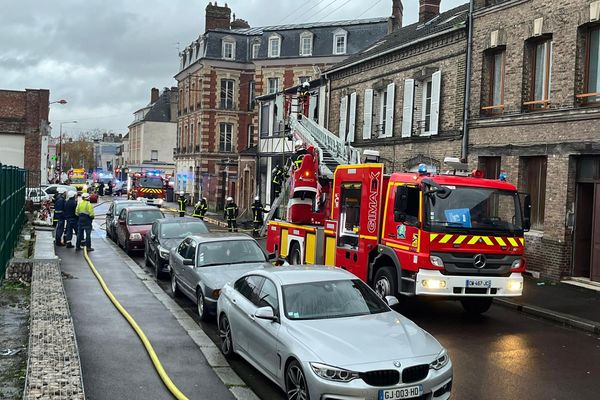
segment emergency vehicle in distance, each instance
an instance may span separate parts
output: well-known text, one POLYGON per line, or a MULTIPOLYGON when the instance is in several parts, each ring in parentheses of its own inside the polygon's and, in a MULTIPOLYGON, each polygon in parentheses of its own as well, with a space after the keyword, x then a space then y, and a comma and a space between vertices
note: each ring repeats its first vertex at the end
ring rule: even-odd
POLYGON ((83 192, 87 191, 88 187, 86 183, 87 174, 84 168, 77 169, 72 169, 68 176, 72 186, 76 188, 78 192, 83 192))
POLYGON ((488 310, 494 297, 521 296, 523 287, 524 255, 524 233, 529 227, 529 196, 520 197, 515 186, 502 180, 483 179, 481 170, 461 176, 456 173, 434 175, 421 168, 419 172, 384 174, 384 164, 370 163, 337 166, 331 180, 318 178, 314 158, 306 155, 300 167, 290 177, 291 190, 287 221, 277 220, 269 221, 267 228, 267 251, 287 258, 291 264, 322 264, 340 267, 351 272, 367 283, 383 298, 388 295, 435 296, 460 300, 465 310, 471 313, 482 313, 488 310))
POLYGON ((165 201, 166 197, 165 182, 158 171, 147 171, 143 173, 131 173, 132 180, 132 184, 131 188, 128 192, 128 196, 130 199, 143 200, 149 205, 154 205, 160 208, 165 201))

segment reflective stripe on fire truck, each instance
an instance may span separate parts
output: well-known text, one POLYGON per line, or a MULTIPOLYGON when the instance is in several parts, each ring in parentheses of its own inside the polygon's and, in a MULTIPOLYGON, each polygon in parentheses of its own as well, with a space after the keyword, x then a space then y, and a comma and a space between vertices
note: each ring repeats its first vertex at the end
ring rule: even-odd
POLYGON ((524 238, 503 237, 472 235, 444 234, 434 233, 430 233, 430 242, 442 244, 450 243, 454 245, 459 245, 463 244, 470 245, 475 245, 479 243, 484 243, 489 246, 495 246, 497 244, 504 247, 508 245, 515 247, 520 247, 524 246, 524 238))

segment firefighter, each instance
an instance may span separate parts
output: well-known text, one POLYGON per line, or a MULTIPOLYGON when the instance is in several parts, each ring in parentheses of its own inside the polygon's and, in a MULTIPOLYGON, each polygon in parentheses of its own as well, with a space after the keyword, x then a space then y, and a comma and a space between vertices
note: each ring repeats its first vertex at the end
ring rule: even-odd
POLYGON ((192 216, 201 219, 199 220, 203 220, 208 208, 207 201, 206 197, 202 197, 200 201, 195 205, 193 214, 192 216))
POLYGON ((184 217, 186 212, 186 208, 188 204, 188 200, 185 196, 185 192, 180 190, 178 202, 179 208, 179 217, 184 217))
POLYGON ((259 237, 259 231, 263 224, 263 219, 264 207, 260 201, 259 196, 256 196, 253 203, 251 207, 253 214, 253 230, 252 232, 254 237, 259 237))
POLYGON ((64 235, 64 243, 68 249, 74 247, 71 242, 73 234, 76 231, 78 218, 76 214, 77 201, 76 192, 74 191, 68 191, 66 195, 66 201, 64 209, 64 218, 66 222, 66 229, 64 235))
POLYGON ((228 197, 226 201, 227 201, 224 212, 224 218, 228 224, 228 232, 238 232, 237 223, 237 218, 239 210, 232 197, 228 197))
POLYGON ((297 140, 295 144, 295 152, 293 160, 293 164, 295 168, 295 169, 299 169, 302 163, 302 161, 305 155, 309 153, 307 149, 305 148, 304 144, 301 140, 297 140))
POLYGON ((92 222, 94 218, 94 209, 89 200, 89 193, 83 193, 81 202, 77 205, 75 213, 78 217, 78 225, 76 247, 76 251, 81 250, 81 247, 84 240, 84 233, 85 235, 85 245, 88 251, 95 251, 91 246, 91 238, 92 222))
POLYGON ((281 192, 282 185, 285 175, 283 168, 282 169, 278 163, 272 171, 272 191, 271 189, 272 196, 271 203, 278 197, 281 192))
POLYGON ((56 200, 54 206, 53 223, 55 227, 55 244, 58 246, 64 246, 62 239, 65 227, 64 211, 65 203, 65 188, 59 188, 56 200))

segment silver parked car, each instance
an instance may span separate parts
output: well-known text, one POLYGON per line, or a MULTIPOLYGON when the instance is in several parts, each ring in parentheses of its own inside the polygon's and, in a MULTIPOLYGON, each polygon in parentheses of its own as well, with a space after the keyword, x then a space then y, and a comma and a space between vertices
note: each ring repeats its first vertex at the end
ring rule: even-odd
POLYGON ((452 365, 445 349, 428 333, 388 306, 398 303, 394 296, 381 300, 373 290, 351 273, 338 268, 319 266, 305 267, 274 267, 250 272, 223 287, 218 302, 217 311, 222 353, 228 357, 237 353, 284 390, 289 400, 318 400, 351 399, 382 400, 410 399, 445 400, 451 397, 452 365))
POLYGON ((182 293, 197 303, 199 319, 206 320, 211 314, 215 314, 217 301, 221 289, 226 282, 236 279, 246 272, 269 265, 267 256, 254 239, 244 234, 207 234, 193 235, 184 239, 180 245, 170 250, 169 263, 171 274, 171 287, 174 297, 182 293))

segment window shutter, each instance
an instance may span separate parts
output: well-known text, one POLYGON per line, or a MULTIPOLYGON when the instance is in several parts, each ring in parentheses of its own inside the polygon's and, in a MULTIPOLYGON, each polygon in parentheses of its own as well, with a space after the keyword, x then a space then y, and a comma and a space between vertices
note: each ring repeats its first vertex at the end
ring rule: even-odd
POLYGON ((372 127, 373 93, 374 93, 373 89, 366 89, 364 94, 363 127, 363 131, 362 138, 367 140, 371 138, 372 127))
POLYGON ((414 103, 414 79, 406 79, 404 82, 403 107, 402 128, 402 137, 410 137, 412 130, 413 115, 414 103))
POLYGON ((395 84, 391 83, 387 85, 386 114, 385 137, 393 137, 393 132, 394 114, 395 84))
POLYGON ((326 126, 325 120, 326 108, 327 104, 326 87, 322 85, 319 89, 319 101, 318 99, 319 104, 318 119, 318 123, 322 126, 326 126))
POLYGON ((340 109, 339 116, 340 114, 339 127, 339 131, 338 135, 340 139, 345 139, 347 128, 347 114, 348 98, 347 96, 343 96, 340 101, 340 109))
POLYGON ((355 91, 350 95, 349 116, 348 129, 347 142, 353 143, 355 139, 356 111, 356 107, 357 95, 355 91))
POLYGON ((431 106, 430 128, 429 132, 432 136, 438 134, 439 118, 440 95, 441 87, 441 71, 436 71, 432 76, 432 83, 431 106))

